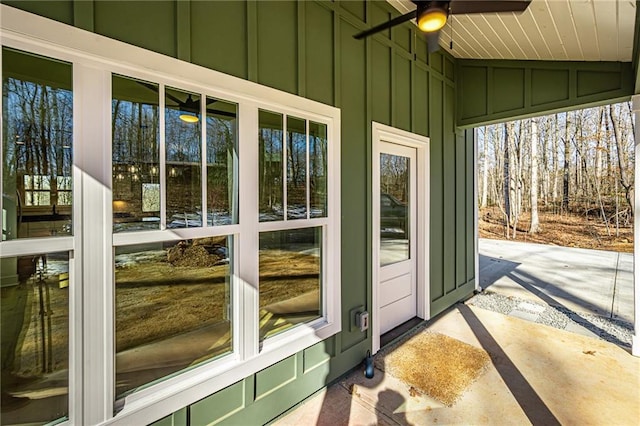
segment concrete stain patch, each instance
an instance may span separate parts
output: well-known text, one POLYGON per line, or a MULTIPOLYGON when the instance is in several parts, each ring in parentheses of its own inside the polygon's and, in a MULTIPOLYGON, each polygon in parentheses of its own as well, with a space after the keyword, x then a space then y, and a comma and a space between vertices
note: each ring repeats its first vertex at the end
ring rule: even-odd
POLYGON ((485 351, 442 334, 422 331, 399 345, 384 349, 377 354, 375 363, 378 368, 395 377, 408 385, 413 391, 425 394, 439 401, 448 406, 452 406, 459 398, 468 386, 476 380, 486 369, 490 361, 490 357, 485 351))

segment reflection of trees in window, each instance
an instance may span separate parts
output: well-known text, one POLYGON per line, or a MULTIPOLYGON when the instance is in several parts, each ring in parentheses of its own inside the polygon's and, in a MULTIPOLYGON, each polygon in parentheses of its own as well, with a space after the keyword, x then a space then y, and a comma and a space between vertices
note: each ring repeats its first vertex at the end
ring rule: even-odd
POLYGON ((207 105, 212 104, 215 110, 207 109, 207 126, 206 130, 207 140, 206 152, 207 164, 207 197, 208 225, 237 223, 237 208, 238 202, 235 187, 237 179, 237 105, 207 97, 207 105))
POLYGON ((128 231, 159 228, 159 202, 145 202, 145 197, 154 192, 145 192, 143 188, 153 188, 159 186, 159 138, 158 85, 115 75, 112 78, 113 95, 112 104, 112 169, 114 224, 114 231, 128 231))
POLYGON ((309 155, 310 217, 326 217, 327 213, 327 131, 327 125, 311 122, 309 124, 309 155))
POLYGON ((260 124, 259 137, 260 148, 259 151, 259 209, 262 221, 269 220, 281 220, 283 217, 282 205, 283 201, 282 170, 283 140, 283 119, 282 115, 260 110, 259 115, 259 120, 260 124))
POLYGON ((7 216, 4 220, 13 231, 7 231, 7 238, 45 236, 70 233, 70 207, 57 208, 57 206, 71 206, 73 97, 71 87, 71 65, 3 48, 3 165, 2 190, 7 216), (50 205, 48 209, 38 208, 50 205))
POLYGON ((307 203, 306 182, 307 184, 306 165, 307 144, 306 135, 306 121, 288 116, 287 121, 287 219, 304 219, 307 215, 306 207, 307 203))
MULTIPOLYGON (((185 112, 194 113, 184 105, 200 105, 200 96, 195 94, 167 88, 165 92, 165 99, 167 107, 165 109, 165 135, 167 170, 167 210, 166 214, 168 226, 177 227, 202 226, 201 216, 202 212, 201 171, 202 154, 200 121, 194 122, 186 122, 181 119, 185 112), (175 106, 176 99, 184 102, 175 106)), ((200 117, 199 110, 195 110, 196 116, 200 117)))
POLYGON ((409 158, 405 157, 382 153, 380 157, 380 178, 381 192, 389 194, 404 203, 408 202, 409 190, 409 181, 408 177, 409 167, 409 158))

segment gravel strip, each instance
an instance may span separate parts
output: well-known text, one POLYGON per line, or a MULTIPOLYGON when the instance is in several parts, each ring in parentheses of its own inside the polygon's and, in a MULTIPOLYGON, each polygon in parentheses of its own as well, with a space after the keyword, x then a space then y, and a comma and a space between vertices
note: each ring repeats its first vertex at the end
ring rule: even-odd
POLYGON ((572 323, 583 327, 590 331, 603 340, 625 347, 630 348, 633 334, 633 325, 625 321, 584 313, 577 313, 563 306, 552 306, 542 302, 535 302, 515 297, 502 295, 489 291, 484 291, 470 298, 466 303, 480 308, 507 315, 517 309, 520 304, 524 303, 537 306, 544 310, 538 315, 536 322, 559 329, 564 329, 572 323))

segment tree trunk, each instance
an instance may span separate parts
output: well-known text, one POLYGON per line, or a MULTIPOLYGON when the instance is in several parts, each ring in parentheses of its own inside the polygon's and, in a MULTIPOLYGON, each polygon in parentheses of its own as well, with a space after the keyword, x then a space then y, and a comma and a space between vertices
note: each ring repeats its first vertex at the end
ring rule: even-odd
POLYGON ((563 179, 563 188, 562 209, 566 212, 568 212, 569 206, 569 190, 570 168, 570 150, 569 131, 570 125, 569 114, 565 112, 565 128, 564 149, 563 179))
POLYGON ((490 127, 484 126, 483 151, 483 160, 482 183, 482 195, 480 208, 485 208, 487 205, 488 171, 489 163, 488 158, 489 154, 489 150, 488 148, 490 139, 489 128, 490 127))
POLYGON ((531 170, 530 198, 531 206, 531 222, 529 232, 531 234, 539 233, 540 229, 538 214, 538 206, 537 202, 538 196, 538 168, 537 153, 538 135, 537 120, 532 118, 531 123, 530 152, 531 170))
POLYGON ((510 182, 511 182, 509 165, 510 161, 510 151, 509 147, 510 143, 509 137, 510 135, 509 127, 513 125, 505 122, 504 127, 504 139, 503 162, 503 189, 504 199, 505 231, 505 235, 508 239, 510 236, 511 210, 510 212, 510 182))
POLYGON ((608 106, 609 117, 611 121, 614 133, 614 139, 616 146, 618 161, 618 166, 620 173, 620 183, 623 187, 625 191, 625 197, 630 209, 632 216, 633 214, 633 182, 629 180, 629 177, 623 159, 624 151, 622 147, 622 139, 620 131, 619 117, 614 112, 614 108, 608 106))

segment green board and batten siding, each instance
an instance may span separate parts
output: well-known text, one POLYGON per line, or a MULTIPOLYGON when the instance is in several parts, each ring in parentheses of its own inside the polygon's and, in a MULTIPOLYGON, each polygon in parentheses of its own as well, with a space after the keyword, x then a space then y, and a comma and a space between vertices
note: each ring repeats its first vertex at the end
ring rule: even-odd
POLYGON ((386 2, 345 1, 341 2, 296 2, 106 1, 6 1, 2 3, 186 61, 339 107, 342 115, 342 332, 159 421, 159 425, 209 424, 218 423, 253 424, 267 422, 358 364, 371 344, 371 336, 350 327, 349 311, 362 304, 371 310, 371 161, 371 120, 430 137, 430 282, 432 316, 469 294, 475 287, 473 201, 473 132, 456 127, 551 109, 566 107, 580 100, 598 101, 627 95, 627 65, 593 64, 582 75, 578 64, 552 66, 489 61, 456 61, 447 53, 428 54, 426 43, 409 23, 360 42, 351 36, 368 26, 398 15, 386 2), (620 85, 603 86, 596 76, 619 76, 620 85), (547 81, 557 85, 540 92, 538 83, 547 81), (559 75, 567 72, 566 85, 559 75), (562 92, 565 98, 554 98, 562 92))

